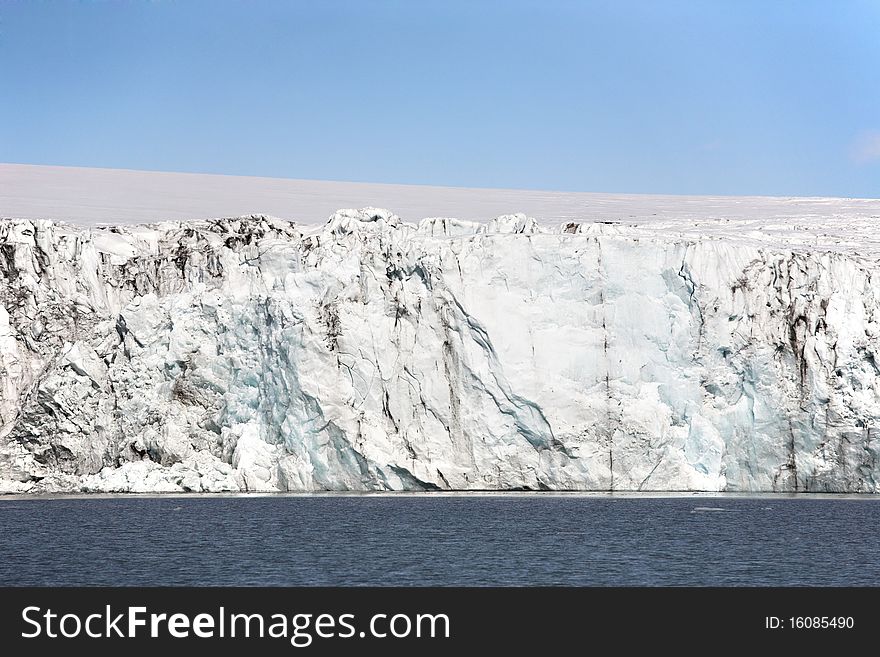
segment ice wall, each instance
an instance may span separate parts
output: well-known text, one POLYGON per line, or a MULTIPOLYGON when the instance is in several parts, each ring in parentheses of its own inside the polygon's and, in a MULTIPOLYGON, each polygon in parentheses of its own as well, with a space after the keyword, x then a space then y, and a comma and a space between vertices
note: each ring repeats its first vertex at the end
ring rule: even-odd
POLYGON ((781 491, 877 491, 880 411, 878 349, 878 259, 854 249, 802 237, 765 239, 774 230, 732 225, 724 230, 595 222, 543 227, 524 215, 506 215, 484 224, 440 218, 409 225, 385 210, 338 211, 323 228, 307 229, 265 216, 112 228, 81 228, 42 221, 0 221, 0 489, 10 492, 133 491, 490 489, 781 491))

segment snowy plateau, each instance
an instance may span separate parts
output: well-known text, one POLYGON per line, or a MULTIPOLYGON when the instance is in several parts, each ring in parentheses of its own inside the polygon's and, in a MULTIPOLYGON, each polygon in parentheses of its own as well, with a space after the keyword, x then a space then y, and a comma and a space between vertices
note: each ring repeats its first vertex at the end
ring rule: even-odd
POLYGON ((8 493, 81 492, 487 490, 878 492, 880 476, 880 247, 874 235, 877 216, 733 219, 663 218, 650 222, 571 220, 551 225, 518 213, 484 221, 431 218, 409 224, 385 209, 339 210, 321 227, 264 216, 90 227, 42 219, 0 220, 0 491, 8 493))

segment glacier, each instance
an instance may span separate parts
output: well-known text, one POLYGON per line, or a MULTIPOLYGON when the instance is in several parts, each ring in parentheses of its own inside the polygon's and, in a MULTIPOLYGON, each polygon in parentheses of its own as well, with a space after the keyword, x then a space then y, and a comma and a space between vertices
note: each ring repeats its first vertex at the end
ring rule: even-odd
POLYGON ((870 217, 842 232, 816 220, 565 221, 553 227, 523 214, 502 215, 485 222, 436 217, 409 224, 385 209, 339 210, 321 227, 261 215, 138 225, 81 226, 42 219, 0 220, 0 493, 81 492, 495 490, 878 492, 880 436, 880 265, 870 217))

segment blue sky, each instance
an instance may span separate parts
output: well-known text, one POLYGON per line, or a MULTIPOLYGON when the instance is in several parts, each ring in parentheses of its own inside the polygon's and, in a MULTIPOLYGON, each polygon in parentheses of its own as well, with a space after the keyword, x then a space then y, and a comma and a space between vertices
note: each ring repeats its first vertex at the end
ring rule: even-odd
POLYGON ((0 8, 0 161, 13 162, 380 182, 612 192, 880 196, 880 1, 583 1, 443 2, 411 1, 211 2, 2 2, 0 8))

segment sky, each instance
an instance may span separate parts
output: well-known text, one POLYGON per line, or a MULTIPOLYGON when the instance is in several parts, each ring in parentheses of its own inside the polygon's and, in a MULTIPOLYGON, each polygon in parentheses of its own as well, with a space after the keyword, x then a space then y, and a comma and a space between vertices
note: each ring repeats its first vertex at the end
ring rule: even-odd
POLYGON ((30 2, 0 2, 0 162, 27 163, 372 182, 629 193, 880 197, 880 2, 849 0, 535 1, 275 1, 30 2))

